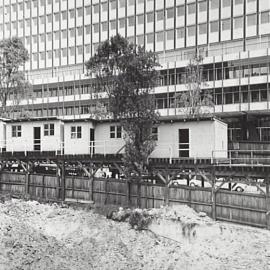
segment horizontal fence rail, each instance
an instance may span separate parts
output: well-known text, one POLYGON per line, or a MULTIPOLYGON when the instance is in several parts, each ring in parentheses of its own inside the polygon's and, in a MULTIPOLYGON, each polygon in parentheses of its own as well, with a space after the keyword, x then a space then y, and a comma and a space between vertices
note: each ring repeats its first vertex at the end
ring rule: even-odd
POLYGON ((90 203, 109 204, 137 207, 138 194, 140 193, 141 201, 141 207, 146 208, 152 208, 159 207, 167 202, 169 205, 176 204, 186 204, 198 211, 202 211, 218 220, 232 222, 266 228, 270 227, 269 210, 270 205, 269 194, 260 195, 235 192, 220 189, 216 192, 209 188, 182 186, 170 186, 156 185, 149 183, 142 183, 140 186, 136 183, 132 183, 122 180, 106 178, 67 176, 62 179, 58 176, 21 173, 2 172, 0 175, 0 192, 21 195, 27 195, 32 199, 40 199, 46 201, 69 201, 90 203))

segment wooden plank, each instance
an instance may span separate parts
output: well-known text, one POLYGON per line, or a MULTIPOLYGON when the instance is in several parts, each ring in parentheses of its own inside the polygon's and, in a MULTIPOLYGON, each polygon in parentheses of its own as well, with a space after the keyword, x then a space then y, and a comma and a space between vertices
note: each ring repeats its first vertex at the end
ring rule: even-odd
POLYGON ((266 225, 268 230, 270 230, 270 179, 268 176, 266 179, 266 225))

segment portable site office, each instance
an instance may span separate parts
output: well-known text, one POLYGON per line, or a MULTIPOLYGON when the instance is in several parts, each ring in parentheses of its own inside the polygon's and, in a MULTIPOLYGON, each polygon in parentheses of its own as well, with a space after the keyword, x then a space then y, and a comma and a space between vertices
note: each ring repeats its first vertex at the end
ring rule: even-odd
POLYGON ((56 118, 31 118, 33 119, 28 119, 12 120, 6 121, 6 152, 19 152, 36 151, 40 151, 44 152, 47 151, 53 151, 58 154, 63 153, 64 131, 64 125, 62 121, 56 118))
MULTIPOLYGON (((123 131, 118 122, 106 120, 107 121, 99 121, 91 119, 63 120, 56 118, 32 118, 34 119, 12 120, 0 120, 0 141, 7 152, 46 151, 53 151, 58 154, 66 154, 70 155, 83 154, 89 155, 98 154, 116 154, 124 152, 124 146, 123 131)), ((227 132, 227 124, 215 118, 187 119, 170 117, 169 119, 161 118, 159 125, 154 128, 152 132, 156 140, 156 146, 150 157, 155 158, 197 158, 208 159, 213 157, 218 158, 226 158, 228 149, 227 132)))

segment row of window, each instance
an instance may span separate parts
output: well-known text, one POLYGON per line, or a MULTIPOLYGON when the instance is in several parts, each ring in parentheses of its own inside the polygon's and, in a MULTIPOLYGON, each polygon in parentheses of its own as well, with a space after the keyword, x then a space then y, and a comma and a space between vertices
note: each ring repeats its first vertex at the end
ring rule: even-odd
MULTIPOLYGON (((236 104, 240 103, 263 102, 269 100, 268 96, 269 96, 267 88, 249 89, 246 87, 231 87, 233 88, 216 89, 208 93, 212 94, 212 98, 215 105, 236 104)), ((38 109, 29 110, 28 113, 34 117, 60 116, 67 115, 80 115, 89 114, 94 116, 97 111, 95 104, 76 106, 61 106, 62 104, 61 102, 58 107, 38 109)), ((174 97, 174 93, 168 95, 166 94, 158 94, 155 99, 156 105, 156 109, 179 108, 183 106, 178 99, 174 97)), ((19 117, 20 113, 19 111, 14 111, 11 113, 11 117, 19 117)), ((108 112, 107 109, 107 103, 104 106, 104 112, 108 112)))
MULTIPOLYGON (((256 136, 258 141, 267 142, 269 142, 270 140, 270 127, 256 127, 256 136)), ((239 127, 229 127, 228 130, 228 140, 232 142, 237 141, 235 142, 243 140, 242 137, 242 129, 239 127)))
MULTIPOLYGON (((90 35, 91 31, 91 25, 85 25, 84 28, 81 26, 76 28, 71 26, 69 29, 64 29, 53 31, 49 30, 47 34, 43 32, 37 35, 37 33, 33 34, 31 39, 30 33, 26 34, 25 41, 25 45, 28 46, 32 43, 34 44, 41 43, 45 43, 45 37, 48 43, 54 40, 54 42, 61 40, 61 42, 69 38, 79 38, 83 36, 83 28, 86 35, 90 35)), ((225 31, 231 29, 231 22, 236 33, 240 32, 236 29, 243 29, 244 21, 244 16, 233 18, 233 22, 229 19, 222 20, 220 26, 218 20, 213 21, 209 23, 209 33, 219 32, 219 30, 225 31)), ((101 23, 102 24, 93 24, 92 29, 93 34, 97 34, 100 32, 106 32, 110 29, 111 30, 116 30, 116 22, 114 19, 113 21, 101 23)), ((246 15, 246 23, 247 27, 257 25, 257 14, 246 15)), ((261 25, 270 23, 270 12, 268 11, 261 14, 261 25)), ((202 23, 198 25, 198 35, 207 34, 207 23, 202 23)), ((192 25, 187 27, 187 37, 195 36, 196 29, 196 25, 192 25)), ((186 28, 176 28, 177 38, 184 38, 185 31, 182 31, 186 28)), ((127 19, 127 26, 134 26, 135 19, 132 17, 127 19)), ((124 18, 123 20, 119 20, 119 29, 125 28, 126 22, 124 18)), ((169 28, 170 31, 165 32, 172 38, 174 30, 169 28)), ((18 26, 15 22, 12 27, 15 32, 18 26)), ((162 25, 155 31, 157 32, 164 29, 162 25)), ((3 26, 4 25, 0 24, 0 32, 4 31, 3 30, 3 26)), ((133 36, 132 30, 127 36, 133 36)), ((137 24, 144 24, 144 22, 137 21, 137 24)), ((22 27, 25 22, 21 21, 22 27)), ((29 22, 29 28, 30 26, 30 20, 29 22)), ((7 27, 11 27, 8 24, 7 27)), ((86 41, 90 43, 90 40, 86 41)), ((28 22, 26 19, 26 24, 28 22)))
MULTIPOLYGON (((44 136, 54 136, 54 132, 55 128, 54 124, 50 123, 51 124, 44 124, 44 136)), ((12 137, 21 137, 22 135, 22 129, 21 125, 13 125, 12 128, 12 137)))
MULTIPOLYGON (((253 64, 236 63, 230 62, 232 63, 219 63, 208 65, 202 66, 202 80, 206 82, 207 81, 224 80, 229 79, 242 78, 256 76, 266 75, 270 73, 270 63, 266 62, 253 64)), ((60 87, 48 88, 45 86, 43 90, 39 89, 34 90, 34 98, 64 96, 86 94, 90 94, 96 92, 93 85, 89 84, 81 85, 60 87)), ((182 84, 187 84, 187 74, 185 68, 177 68, 175 69, 162 70, 160 73, 160 80, 159 85, 164 86, 182 84)), ((10 97, 11 101, 13 98, 12 93, 10 97)))
MULTIPOLYGON (((110 126, 110 138, 113 139, 118 139, 122 138, 122 127, 117 125, 114 125, 110 126)), ((82 138, 82 127, 78 125, 76 126, 71 126, 70 129, 71 139, 78 139, 82 138)), ((44 124, 44 136, 54 136, 55 125, 51 123, 47 123, 49 124, 44 124)), ((20 125, 13 125, 12 128, 12 137, 22 137, 22 126, 20 125)), ((158 140, 158 128, 153 126, 152 131, 152 136, 154 140, 158 140)))
MULTIPOLYGON (((253 63, 246 62, 246 63, 242 61, 241 63, 238 62, 220 63, 204 65, 202 67, 202 81, 212 81, 219 80, 236 79, 249 77, 266 75, 270 73, 270 62, 268 61, 253 63)), ((187 84, 187 73, 185 68, 177 68, 175 69, 162 70, 160 73, 160 85, 165 86, 179 84, 187 84)))
MULTIPOLYGON (((38 4, 37 0, 30 1, 25 1, 25 8, 23 7, 23 3, 8 5, 4 7, 0 7, 0 11, 4 11, 6 15, 10 14, 14 16, 17 12, 22 13, 25 9, 25 17, 30 16, 31 4, 32 1, 32 16, 37 16, 37 12, 38 4)), ((99 4, 93 4, 92 9, 93 15, 97 16, 101 13, 107 13, 109 9, 112 11, 117 9, 116 0, 109 0, 111 1, 106 1, 99 4)), ((233 3, 235 7, 240 9, 243 8, 243 4, 244 0, 237 0, 233 1, 229 0, 223 0, 222 3, 221 8, 229 8, 233 3)), ((203 0, 199 2, 197 8, 198 12, 203 12, 207 11, 207 0, 203 0)), ((196 3, 190 3, 186 5, 187 14, 192 14, 196 13, 196 3)), ((214 10, 219 8, 219 0, 210 0, 209 10, 214 10)), ((253 9, 257 9, 256 0, 247 0, 247 10, 253 9)), ((185 13, 185 5, 178 7, 177 6, 185 3, 181 0, 176 0, 176 8, 181 8, 181 13, 185 13)), ((127 7, 131 13, 132 11, 132 7, 135 6, 135 0, 127 0, 127 7)), ((138 8, 137 12, 142 12, 142 4, 144 4, 144 0, 137 0, 137 4, 138 8)), ((85 3, 86 14, 91 14, 90 0, 88 4, 86 0, 85 3)), ((82 7, 82 1, 77 9, 77 17, 82 16, 83 12, 82 7)), ((119 9, 126 7, 126 0, 119 0, 118 5, 119 9)), ((156 10, 164 8, 164 4, 163 1, 157 1, 163 3, 156 3, 155 8, 156 10)), ((148 10, 154 9, 153 0, 147 0, 148 10)), ((165 8, 174 9, 174 1, 168 1, 165 8)), ((61 9, 66 11, 67 7, 67 0, 61 2, 61 9)), ((40 1, 39 9, 43 11, 45 5, 45 1, 40 1)), ((74 11, 74 2, 70 1, 73 5, 69 5, 69 12, 74 11)), ((49 12, 52 4, 52 0, 48 0, 47 7, 49 12)), ((259 10, 265 9, 265 5, 259 2, 259 10)), ((60 7, 56 5, 61 1, 57 0, 58 1, 54 1, 54 6, 57 7, 57 11, 60 7)), ((70 15, 71 17, 74 15, 70 15)))
MULTIPOLYGON (((3 24, 0 24, 0 35, 4 30, 8 33, 16 34, 18 29, 18 36, 23 37, 24 29, 25 26, 26 46, 30 37, 30 28, 32 27, 33 42, 37 41, 37 30, 39 27, 39 38, 40 42, 45 41, 45 22, 40 23, 38 28, 36 19, 27 19, 5 24, 5 30, 3 24)), ((118 30, 124 29, 127 27, 134 27, 135 23, 135 17, 134 16, 126 18, 119 19, 117 23, 116 19, 109 22, 93 23, 91 31, 90 22, 86 22, 84 26, 86 35, 92 33, 95 35, 104 32, 112 31, 116 30, 116 25, 118 22, 118 30)), ((67 34, 69 31, 69 38, 75 37, 75 31, 77 37, 83 36, 83 25, 78 25, 76 29, 73 25, 68 27, 61 22, 61 30, 57 29, 52 30, 47 24, 47 40, 49 43, 52 39, 52 32, 53 34, 54 40, 59 40, 61 35, 61 39, 67 39, 67 34)), ((210 22, 210 34, 219 31, 219 29, 223 31, 230 30, 232 25, 235 32, 239 31, 236 29, 243 29, 244 21, 244 16, 238 16, 231 19, 225 19, 221 20, 221 24, 219 27, 219 20, 216 19, 210 22)), ((246 15, 246 26, 248 27, 257 25, 257 13, 246 15)), ((262 25, 270 23, 270 15, 269 11, 260 13, 260 24, 262 25)), ((143 15, 139 15, 136 22, 137 28, 137 35, 142 34, 144 31, 139 27, 144 25, 145 23, 143 15)), ((207 33, 207 24, 206 21, 199 24, 198 31, 200 35, 207 33)), ((187 37, 195 35, 195 28, 194 21, 192 24, 187 26, 187 37)), ((156 27, 156 31, 164 30, 164 24, 158 24, 156 27)), ((175 27, 185 27, 184 22, 182 23, 177 23, 175 27)), ((174 24, 170 24, 165 27, 168 30, 174 27, 174 24)), ((154 22, 147 15, 146 22, 154 22)), ((135 34, 128 30, 127 36, 132 36, 135 34)), ((146 33, 153 32, 153 28, 150 28, 146 33)), ((159 16, 156 18, 160 20, 164 17, 159 16)), ((99 40, 94 41, 98 42, 99 40)), ((106 33, 105 37, 107 37, 106 33)))
MULTIPOLYGON (((251 89, 247 86, 239 87, 233 87, 221 89, 216 89, 207 91, 207 93, 211 95, 213 104, 214 105, 238 104, 241 103, 265 102, 269 100, 269 92, 266 85, 259 85, 257 86, 252 86, 251 89)), ((182 104, 179 93, 172 93, 168 94, 162 94, 156 95, 156 109, 178 108, 182 108, 184 104, 182 104)), ((204 97, 202 94, 202 101, 204 97)))

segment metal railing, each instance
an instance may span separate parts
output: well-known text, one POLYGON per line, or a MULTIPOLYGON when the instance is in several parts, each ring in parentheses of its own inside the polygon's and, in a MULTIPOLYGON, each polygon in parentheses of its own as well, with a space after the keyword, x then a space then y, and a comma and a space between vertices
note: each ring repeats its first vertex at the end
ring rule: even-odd
POLYGON ((213 151, 212 152, 212 163, 220 164, 224 163, 232 165, 235 164, 259 165, 261 165, 270 164, 270 150, 215 150, 213 151), (224 154, 225 157, 219 157, 223 155, 220 154, 224 154))

